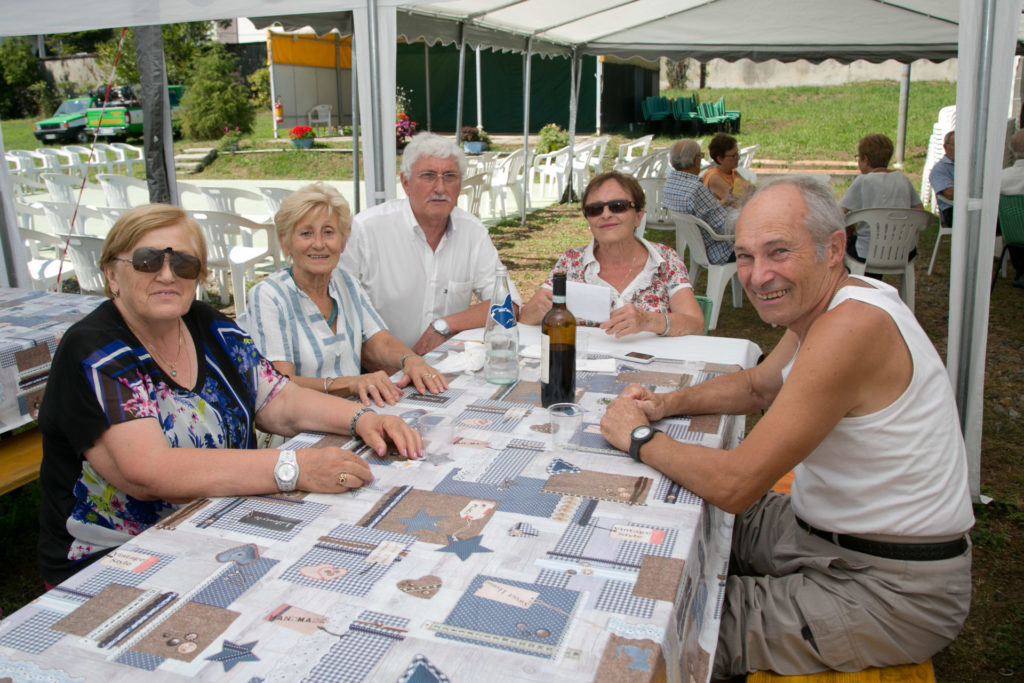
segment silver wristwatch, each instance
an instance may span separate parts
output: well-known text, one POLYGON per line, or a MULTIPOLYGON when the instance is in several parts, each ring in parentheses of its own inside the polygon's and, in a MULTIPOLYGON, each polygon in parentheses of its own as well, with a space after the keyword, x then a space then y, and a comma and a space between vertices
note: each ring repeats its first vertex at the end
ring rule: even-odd
POLYGON ((435 331, 446 339, 449 339, 452 335, 451 329, 448 323, 442 318, 438 318, 431 323, 431 326, 435 331))
POLYGON ((282 492, 289 492, 295 490, 299 474, 299 469, 296 458, 296 454, 294 450, 284 450, 281 451, 276 465, 274 469, 274 475, 278 488, 282 492))

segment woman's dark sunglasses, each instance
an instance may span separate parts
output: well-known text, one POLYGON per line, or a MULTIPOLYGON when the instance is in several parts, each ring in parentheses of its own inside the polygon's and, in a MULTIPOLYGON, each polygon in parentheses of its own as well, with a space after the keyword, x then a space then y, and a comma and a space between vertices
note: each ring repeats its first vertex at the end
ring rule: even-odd
POLYGON ((587 217, 596 217, 602 214, 606 205, 613 214, 619 214, 636 207, 635 202, 628 200, 621 199, 604 202, 597 202, 588 204, 582 207, 583 214, 587 217))
POLYGON ((126 259, 117 258, 113 260, 131 263, 135 271, 146 273, 155 273, 161 270, 165 261, 165 257, 169 257, 171 269, 175 276, 185 279, 193 280, 198 278, 201 268, 200 259, 189 254, 175 251, 168 247, 164 249, 148 248, 137 248, 132 254, 132 259, 126 259))

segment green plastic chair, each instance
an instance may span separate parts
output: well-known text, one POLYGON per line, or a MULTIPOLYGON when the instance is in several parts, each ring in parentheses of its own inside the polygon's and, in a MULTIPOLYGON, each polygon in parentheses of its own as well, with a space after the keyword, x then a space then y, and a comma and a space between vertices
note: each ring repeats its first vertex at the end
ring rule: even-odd
POLYGON ((700 306, 704 319, 704 329, 703 333, 706 337, 708 333, 713 309, 713 302, 711 298, 701 295, 696 295, 697 302, 700 306))
POLYGON ((998 261, 993 269, 992 290, 994 288, 998 275, 999 268, 1006 257, 1006 253, 1011 245, 1024 248, 1024 195, 1001 195, 998 210, 999 225, 1004 245, 998 261))

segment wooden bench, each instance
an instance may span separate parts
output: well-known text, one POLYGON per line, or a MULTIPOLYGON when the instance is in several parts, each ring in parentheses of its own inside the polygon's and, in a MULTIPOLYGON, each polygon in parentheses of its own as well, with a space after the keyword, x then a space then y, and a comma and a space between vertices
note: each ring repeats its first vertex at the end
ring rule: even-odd
POLYGON ((41 433, 37 427, 28 431, 0 440, 0 496, 38 478, 42 456, 41 439, 41 433))
POLYGON ((871 668, 858 672, 848 673, 833 671, 826 671, 808 675, 784 676, 768 671, 759 671, 748 675, 746 679, 747 683, 935 683, 933 667, 930 659, 922 663, 879 668, 871 668))

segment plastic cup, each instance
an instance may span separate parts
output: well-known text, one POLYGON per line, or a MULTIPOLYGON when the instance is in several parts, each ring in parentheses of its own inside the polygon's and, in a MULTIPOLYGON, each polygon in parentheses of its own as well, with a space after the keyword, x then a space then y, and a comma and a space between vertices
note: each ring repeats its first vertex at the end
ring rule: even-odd
POLYGON ((548 407, 550 428, 552 439, 552 445, 555 450, 574 450, 576 434, 581 430, 584 411, 579 405, 572 403, 556 403, 548 407))

